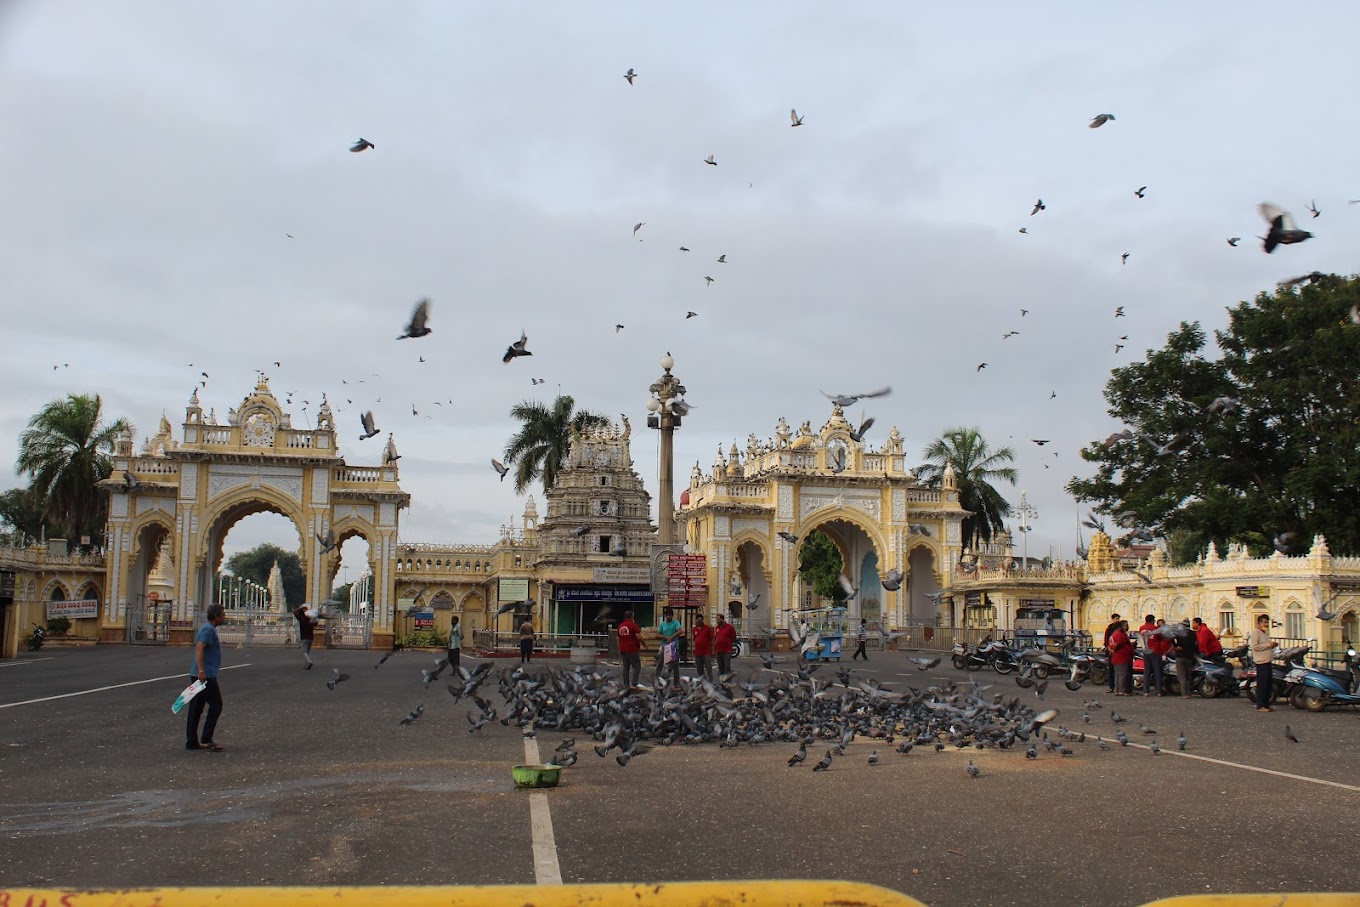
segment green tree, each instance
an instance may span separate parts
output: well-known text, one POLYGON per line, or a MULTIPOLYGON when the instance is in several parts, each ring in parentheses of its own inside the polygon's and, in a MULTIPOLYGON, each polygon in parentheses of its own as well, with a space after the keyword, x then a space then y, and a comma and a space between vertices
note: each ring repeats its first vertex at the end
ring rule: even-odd
POLYGON ((813 530, 804 537, 798 553, 799 573, 811 586, 814 593, 820 598, 833 600, 839 604, 846 600, 846 594, 838 581, 843 568, 843 561, 839 550, 828 536, 818 530, 813 530))
POLYGON ((524 401, 511 408, 511 416, 523 423, 520 429, 507 443, 504 454, 506 463, 514 468, 515 490, 522 494, 537 480, 541 480, 545 491, 552 487, 569 453, 572 432, 610 424, 604 416, 584 410, 575 410, 575 399, 569 395, 558 395, 550 407, 538 402, 524 401))
POLYGON ((108 495, 96 485, 111 474, 116 440, 125 431, 131 431, 130 423, 121 418, 107 424, 103 423, 102 400, 99 395, 73 395, 49 403, 29 420, 27 429, 20 435, 16 472, 29 478, 31 491, 40 502, 45 520, 62 530, 73 543, 78 543, 81 536, 88 535, 101 545, 106 518, 108 495))
POLYGON ((1003 482, 1015 485, 1018 475, 1015 467, 1003 465, 1014 461, 1014 450, 1006 446, 993 452, 977 428, 954 427, 949 429, 928 445, 923 454, 926 462, 915 470, 919 480, 929 487, 939 488, 946 463, 953 464, 961 507, 972 514, 961 522, 963 548, 973 549, 975 542, 985 543, 1005 528, 1005 517, 1011 513, 1010 505, 993 484, 1003 482))
POLYGON ((330 598, 338 603, 341 610, 348 611, 352 583, 347 583, 333 588, 330 598))
POLYGON ((254 548, 231 555, 226 562, 226 570, 233 576, 250 580, 262 586, 267 586, 269 575, 275 562, 279 563, 284 592, 290 607, 295 607, 306 602, 306 579, 297 554, 269 543, 262 543, 254 548))
POLYGON ((1182 323, 1160 351, 1114 371, 1104 391, 1111 415, 1127 425, 1131 438, 1111 436, 1086 446, 1081 456, 1098 467, 1093 478, 1071 480, 1067 490, 1100 511, 1119 515, 1119 525, 1149 527, 1174 540, 1173 559, 1191 559, 1213 541, 1222 549, 1229 542, 1245 542, 1257 555, 1271 552, 1277 539, 1288 554, 1306 552, 1315 533, 1325 534, 1333 551, 1360 550, 1360 525, 1353 517, 1354 500, 1360 491, 1360 375, 1355 366, 1360 349, 1360 328, 1352 314, 1360 303, 1360 279, 1318 274, 1306 287, 1263 293, 1230 309, 1227 328, 1214 332, 1219 356, 1206 352, 1207 338, 1199 323, 1182 323))
POLYGON ((0 493, 0 534, 16 545, 22 537, 37 539, 42 535, 43 521, 43 509, 40 501, 29 488, 13 488, 0 493))

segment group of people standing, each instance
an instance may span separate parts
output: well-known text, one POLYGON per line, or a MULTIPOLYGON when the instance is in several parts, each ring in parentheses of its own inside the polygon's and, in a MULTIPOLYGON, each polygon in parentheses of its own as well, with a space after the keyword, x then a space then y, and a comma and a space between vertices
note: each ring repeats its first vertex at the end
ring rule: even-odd
MULTIPOLYGON (((1130 630, 1129 622, 1114 613, 1104 635, 1104 643, 1110 659, 1109 691, 1119 696, 1133 695, 1132 669, 1135 653, 1134 638, 1138 639, 1143 651, 1143 696, 1167 696, 1164 659, 1170 654, 1173 658, 1179 690, 1183 699, 1191 699, 1192 675, 1199 657, 1220 663, 1225 662, 1221 640, 1199 616, 1173 627, 1170 633, 1165 632, 1166 621, 1149 613, 1134 635, 1130 630)), ((1248 646, 1256 668, 1256 706, 1258 711, 1272 711, 1270 704, 1273 671, 1271 659, 1278 644, 1269 638, 1270 617, 1262 613, 1248 639, 1248 646)))
MULTIPOLYGON (((736 629, 719 613, 713 625, 708 625, 702 612, 696 614, 694 625, 690 631, 697 675, 710 680, 716 675, 730 673, 732 656, 736 645, 736 629)), ((683 630, 672 609, 665 608, 658 626, 659 642, 656 664, 658 683, 664 678, 674 686, 679 687, 680 646, 683 630)), ((624 682, 629 689, 636 688, 640 682, 642 641, 640 627, 634 619, 634 614, 630 609, 616 629, 624 682)))

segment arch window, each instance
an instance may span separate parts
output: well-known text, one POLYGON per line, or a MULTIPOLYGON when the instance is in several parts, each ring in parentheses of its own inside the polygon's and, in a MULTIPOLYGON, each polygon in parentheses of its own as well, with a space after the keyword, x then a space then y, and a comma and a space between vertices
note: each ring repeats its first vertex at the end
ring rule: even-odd
POLYGON ((1285 637, 1292 639, 1304 639, 1306 634, 1306 616, 1301 605, 1296 602, 1291 602, 1285 615, 1285 637))

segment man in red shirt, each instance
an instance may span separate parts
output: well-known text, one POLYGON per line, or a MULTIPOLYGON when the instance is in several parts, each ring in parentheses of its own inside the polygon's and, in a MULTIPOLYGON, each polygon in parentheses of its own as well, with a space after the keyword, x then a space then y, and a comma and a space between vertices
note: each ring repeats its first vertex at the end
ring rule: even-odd
POLYGON ((1223 648, 1217 636, 1201 618, 1197 617, 1192 620, 1192 627, 1194 631, 1201 655, 1207 659, 1217 662, 1223 662, 1222 654, 1223 648))
POLYGON ((1164 657, 1171 647, 1171 641, 1160 635, 1154 635, 1156 630, 1165 622, 1156 620, 1152 613, 1145 616, 1145 622, 1138 630, 1143 650, 1143 666, 1144 696, 1165 696, 1165 687, 1164 657))
POLYGON ((634 620, 633 611, 629 610, 625 612, 623 621, 619 624, 616 630, 624 683, 625 687, 629 689, 635 688, 640 680, 641 671, 640 652, 641 648, 640 627, 634 620))
POLYGON ((693 647, 697 674, 700 678, 712 680, 711 674, 715 640, 715 629, 706 623, 702 611, 696 613, 695 623, 692 629, 693 647))
POLYGON ((1128 690, 1131 685, 1131 670, 1133 658, 1133 647, 1127 632, 1127 622, 1121 622, 1111 632, 1108 645, 1112 667, 1114 671, 1116 696, 1130 695, 1128 690))
POLYGON ((719 613, 716 617, 716 624, 714 634, 714 649, 717 659, 717 669, 720 677, 731 673, 731 659, 737 636, 735 627, 727 622, 723 614, 719 613))

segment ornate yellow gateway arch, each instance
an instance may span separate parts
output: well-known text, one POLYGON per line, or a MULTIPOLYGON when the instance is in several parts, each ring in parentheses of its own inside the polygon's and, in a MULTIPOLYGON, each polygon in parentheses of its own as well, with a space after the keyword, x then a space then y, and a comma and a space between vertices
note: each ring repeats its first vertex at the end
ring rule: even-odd
POLYGON ((840 407, 835 407, 829 420, 815 434, 807 421, 794 433, 781 417, 773 438, 762 442, 750 434, 744 454, 733 443, 725 458, 721 450, 708 476, 695 465, 677 516, 691 551, 707 556, 708 607, 736 614, 740 606, 749 627, 787 627, 790 610, 819 605, 798 578, 798 548, 807 532, 820 529, 839 549, 846 572, 859 593, 849 606, 850 617, 872 620, 884 627, 931 626, 949 622, 929 595, 945 584, 960 555, 961 521, 969 514, 960 507, 954 472, 947 467, 939 489, 922 487, 905 461, 902 436, 894 427, 880 448, 857 440, 840 407), (904 575, 899 589, 885 590, 881 580, 894 568, 904 575))
POLYGON ((197 616, 211 599, 214 579, 222 563, 224 536, 239 519, 258 512, 276 512, 292 520, 302 540, 299 556, 307 581, 307 601, 317 603, 327 598, 340 565, 339 545, 350 536, 362 536, 369 544, 375 645, 392 633, 399 510, 410 505, 410 496, 402 491, 390 437, 379 467, 349 466, 339 453, 332 411, 323 398, 315 429, 295 429, 262 374, 253 390, 221 425, 213 412, 205 417, 195 390, 186 408, 180 441, 175 441, 169 421, 163 417, 157 434, 134 456, 131 436, 120 438, 111 477, 101 484, 110 494, 105 600, 100 630, 102 640, 129 640, 144 608, 162 609, 168 622, 170 642, 190 642, 197 616), (171 604, 164 606, 164 580, 169 578, 171 604), (326 552, 321 539, 333 536, 335 548, 326 552), (157 589, 148 588, 155 572, 157 589))

